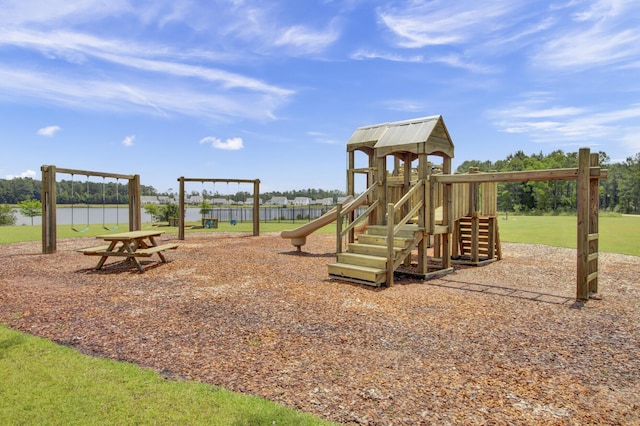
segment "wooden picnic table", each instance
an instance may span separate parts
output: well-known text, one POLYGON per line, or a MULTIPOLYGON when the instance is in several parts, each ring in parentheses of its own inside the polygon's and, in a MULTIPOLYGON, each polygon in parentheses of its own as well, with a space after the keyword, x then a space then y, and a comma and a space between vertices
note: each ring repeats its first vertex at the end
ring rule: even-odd
POLYGON ((107 259, 112 256, 123 257, 134 263, 137 268, 140 272, 145 272, 138 259, 140 257, 150 257, 154 254, 157 254, 162 262, 166 264, 166 259, 162 252, 167 250, 176 249, 179 245, 171 243, 158 245, 155 238, 164 233, 164 231, 135 231, 102 235, 95 237, 108 242, 110 244, 100 246, 81 249, 80 251, 86 255, 101 256, 95 270, 101 269, 107 259))

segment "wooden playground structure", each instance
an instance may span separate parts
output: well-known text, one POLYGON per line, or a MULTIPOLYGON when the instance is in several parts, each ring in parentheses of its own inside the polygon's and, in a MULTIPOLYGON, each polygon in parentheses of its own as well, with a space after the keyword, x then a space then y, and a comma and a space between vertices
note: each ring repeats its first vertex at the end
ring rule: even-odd
MULTIPOLYGON (((308 225, 280 234, 285 238, 289 238, 298 249, 305 244, 307 235, 330 221, 336 220, 336 261, 328 264, 328 274, 332 277, 373 286, 393 286, 395 273, 400 271, 426 279, 453 273, 452 263, 480 266, 502 259, 499 231, 497 205, 497 182, 577 180, 577 264, 576 299, 585 300, 598 293, 598 235, 599 179, 607 178, 607 171, 599 168, 599 155, 586 148, 579 149, 578 168, 482 173, 475 168, 464 174, 452 174, 453 143, 441 116, 431 116, 418 119, 386 123, 358 128, 347 143, 348 162, 347 175, 347 201, 308 225), (356 175, 364 175, 367 189, 358 195, 354 192, 356 175), (365 154, 367 167, 355 168, 356 151, 365 154)), ((56 173, 128 180, 129 231, 139 231, 141 227, 141 205, 140 176, 60 168, 45 164, 42 169, 42 250, 44 254, 56 252, 56 173)), ((258 237, 260 217, 259 180, 196 178, 179 177, 179 240, 185 239, 185 182, 253 183, 253 235, 258 237)))
POLYGON ((579 149, 579 168, 507 172, 481 173, 474 169, 466 174, 452 174, 451 163, 454 153, 454 146, 441 115, 363 127, 356 130, 348 142, 347 192, 354 199, 337 207, 336 261, 328 265, 329 275, 335 278, 376 286, 393 286, 395 272, 402 266, 411 266, 413 254, 417 249, 417 262, 412 269, 414 274, 426 279, 451 273, 454 261, 478 266, 498 260, 502 257, 497 216, 497 182, 577 180, 578 229, 576 298, 584 300, 598 292, 598 180, 607 177, 607 171, 599 168, 599 156, 586 149, 579 149), (366 175, 366 190, 356 197, 355 191, 355 174, 366 175), (355 152, 365 153, 368 167, 355 168, 355 152), (393 167, 388 167, 388 158, 393 158, 393 167), (432 162, 431 157, 440 157, 439 162, 432 162), (358 228, 366 229, 363 233, 355 234, 358 228), (433 256, 428 255, 428 248, 433 248, 433 256))
POLYGON ((132 175, 118 174, 106 172, 92 171, 64 168, 59 168, 54 165, 41 165, 42 179, 42 252, 45 254, 52 254, 56 252, 57 248, 56 191, 56 177, 58 173, 74 175, 86 176, 88 180, 90 176, 106 178, 121 179, 128 181, 128 206, 129 216, 128 221, 129 227, 129 231, 139 231, 141 228, 141 195, 140 176, 136 174, 132 175))
POLYGON ((184 187, 186 182, 214 183, 239 183, 249 183, 253 185, 253 204, 252 209, 253 231, 253 236, 259 236, 260 232, 259 214, 260 202, 260 179, 255 179, 251 180, 247 179, 227 179, 205 178, 189 178, 182 177, 178 178, 179 186, 179 204, 178 237, 181 241, 185 239, 185 192, 184 187))

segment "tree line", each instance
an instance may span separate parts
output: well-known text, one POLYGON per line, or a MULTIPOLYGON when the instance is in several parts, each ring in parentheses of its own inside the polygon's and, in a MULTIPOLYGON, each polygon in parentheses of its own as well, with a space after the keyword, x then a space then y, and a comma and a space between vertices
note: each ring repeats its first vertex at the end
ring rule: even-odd
MULTIPOLYGON (((539 182, 503 183, 498 184, 498 207, 501 211, 518 212, 534 214, 549 213, 576 212, 576 181, 543 181, 539 182)), ((602 210, 624 213, 640 213, 640 152, 620 163, 612 163, 606 153, 600 152, 600 166, 609 170, 608 178, 600 181, 600 206, 602 210)), ((557 168, 575 168, 578 164, 578 153, 557 150, 547 154, 540 153, 528 155, 521 151, 508 155, 506 159, 493 162, 475 160, 463 162, 457 169, 457 173, 465 173, 472 167, 477 167, 481 172, 539 170, 557 168)), ((57 204, 126 204, 128 199, 128 183, 68 180, 62 180, 56 183, 57 204)), ((10 180, 0 179, 0 204, 15 204, 32 199, 41 200, 41 181, 30 178, 18 178, 10 180)), ((342 190, 306 189, 280 192, 278 191, 260 194, 263 203, 274 197, 281 196, 291 199, 298 197, 308 197, 312 199, 337 198, 346 195, 342 190)), ((251 197, 249 192, 239 191, 235 194, 224 195, 229 199, 238 202, 251 197)), ((141 185, 141 195, 172 195, 165 193, 158 193, 154 187, 141 185)), ((208 197, 221 195, 211 192, 203 194, 208 197)))
MULTIPOLYGON (((128 204, 128 183, 92 181, 86 180, 63 180, 56 182, 56 202, 60 204, 128 204)), ((9 180, 0 179, 0 204, 15 204, 32 199, 41 200, 41 181, 30 178, 18 178, 9 180)), ((157 195, 156 189, 150 186, 141 185, 141 195, 157 195)))
MULTIPOLYGON (((502 211, 530 213, 530 214, 576 212, 577 181, 543 181, 535 182, 498 183, 498 208, 502 211)), ((640 152, 620 163, 612 163, 606 153, 600 151, 600 167, 608 170, 608 178, 600 181, 600 206, 602 210, 624 213, 640 213, 640 152)), ((511 154, 505 159, 494 162, 473 160, 463 162, 455 171, 459 173, 465 173, 473 166, 484 172, 496 171, 500 172, 513 171, 539 170, 557 168, 576 168, 578 164, 578 153, 557 150, 545 155, 541 153, 528 155, 521 151, 511 154)))
MULTIPOLYGON (((94 181, 83 179, 85 180, 62 180, 56 182, 56 203, 61 204, 105 204, 109 205, 126 204, 128 200, 128 183, 94 181)), ((15 205, 23 201, 41 199, 41 181, 31 178, 17 178, 10 180, 0 179, 0 204, 10 204, 15 205)), ((344 191, 334 190, 313 189, 309 188, 305 190, 283 191, 277 191, 260 194, 261 201, 265 202, 276 196, 286 196, 289 200, 298 197, 309 197, 313 199, 330 198, 336 199, 345 195, 344 191)), ((206 198, 227 198, 231 203, 243 202, 252 197, 252 193, 244 191, 228 194, 222 194, 217 191, 209 191, 203 189, 202 194, 206 198)), ((177 199, 176 194, 169 192, 160 193, 152 186, 141 185, 141 196, 153 196, 162 195, 177 199)), ((201 195, 198 191, 190 191, 189 195, 201 195)))

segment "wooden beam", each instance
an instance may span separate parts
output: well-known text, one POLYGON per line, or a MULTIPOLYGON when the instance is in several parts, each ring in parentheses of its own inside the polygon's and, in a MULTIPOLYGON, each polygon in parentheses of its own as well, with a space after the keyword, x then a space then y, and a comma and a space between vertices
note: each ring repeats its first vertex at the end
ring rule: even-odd
POLYGON ((56 168, 56 173, 63 173, 75 175, 76 174, 80 175, 93 176, 107 178, 121 179, 125 180, 129 180, 133 179, 135 175, 130 175, 110 173, 104 172, 94 171, 90 171, 75 169, 60 168, 56 168))
MULTIPOLYGON (((469 183, 492 182, 516 182, 539 181, 568 180, 578 180, 578 168, 570 168, 568 169, 557 169, 539 170, 506 172, 494 172, 471 174, 464 174, 452 175, 448 174, 434 175, 430 178, 437 182, 446 183, 469 183)), ((608 176, 608 170, 595 167, 587 168, 589 177, 603 179, 608 176)))
POLYGON ((183 177, 178 179, 178 182, 181 178, 185 182, 200 182, 205 183, 203 182, 224 183, 253 183, 258 179, 225 179, 203 178, 185 178, 183 177))

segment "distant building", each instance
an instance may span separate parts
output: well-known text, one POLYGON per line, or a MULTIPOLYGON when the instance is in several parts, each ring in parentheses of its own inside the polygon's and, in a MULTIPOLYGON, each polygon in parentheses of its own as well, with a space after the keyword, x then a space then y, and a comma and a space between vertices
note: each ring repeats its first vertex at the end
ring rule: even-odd
POLYGON ((267 204, 272 205, 287 205, 289 204, 289 200, 285 197, 272 197, 267 203, 267 204))
POLYGON ((140 201, 142 205, 149 204, 160 204, 160 203, 157 196, 140 196, 141 200, 140 201))
POLYGON ((295 197, 295 198, 292 202, 293 205, 298 206, 306 206, 310 205, 310 203, 311 199, 308 197, 295 197))
POLYGON ((313 201, 313 204, 317 205, 326 206, 330 206, 334 205, 334 201, 333 198, 329 197, 325 198, 319 199, 313 201))
POLYGON ((204 199, 203 198, 201 195, 192 195, 185 200, 185 203, 193 205, 198 205, 202 204, 204 199))
POLYGON ((211 200, 211 204, 214 205, 225 205, 225 206, 229 204, 229 200, 224 198, 214 198, 211 200))

